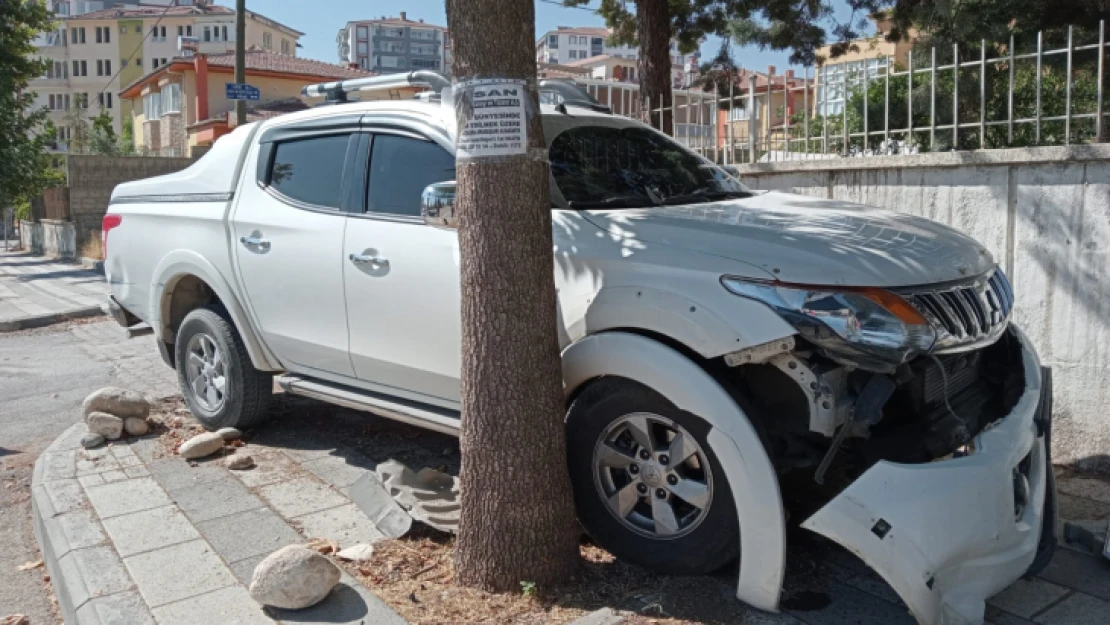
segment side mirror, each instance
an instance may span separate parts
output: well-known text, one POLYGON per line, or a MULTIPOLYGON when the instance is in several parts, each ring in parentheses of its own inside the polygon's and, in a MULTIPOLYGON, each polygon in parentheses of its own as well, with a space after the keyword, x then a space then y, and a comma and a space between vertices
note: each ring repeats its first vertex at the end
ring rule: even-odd
POLYGON ((456 181, 448 181, 429 185, 423 190, 421 198, 421 214, 426 224, 445 228, 458 228, 458 221, 455 210, 456 181))

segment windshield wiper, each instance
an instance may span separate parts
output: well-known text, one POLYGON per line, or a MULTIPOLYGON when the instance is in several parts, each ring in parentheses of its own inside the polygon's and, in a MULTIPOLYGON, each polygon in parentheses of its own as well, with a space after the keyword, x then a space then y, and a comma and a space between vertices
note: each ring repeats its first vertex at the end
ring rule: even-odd
POLYGON ((615 196, 603 199, 583 201, 572 201, 568 202, 569 207, 573 209, 619 208, 645 208, 657 205, 651 199, 643 196, 625 195, 627 196, 615 196))
POLYGON ((712 191, 700 190, 694 193, 671 196, 664 199, 663 205, 671 205, 684 204, 698 202, 707 202, 728 199, 743 198, 750 197, 751 193, 740 191, 712 191))

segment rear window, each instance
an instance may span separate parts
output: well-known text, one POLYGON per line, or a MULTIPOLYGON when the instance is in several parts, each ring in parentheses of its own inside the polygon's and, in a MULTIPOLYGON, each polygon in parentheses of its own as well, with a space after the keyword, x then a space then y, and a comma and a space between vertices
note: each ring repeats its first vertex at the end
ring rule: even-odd
POLYGON ((341 187, 350 135, 343 134, 308 138, 284 142, 276 144, 270 174, 270 186, 288 198, 317 206, 336 209, 340 208, 341 187))

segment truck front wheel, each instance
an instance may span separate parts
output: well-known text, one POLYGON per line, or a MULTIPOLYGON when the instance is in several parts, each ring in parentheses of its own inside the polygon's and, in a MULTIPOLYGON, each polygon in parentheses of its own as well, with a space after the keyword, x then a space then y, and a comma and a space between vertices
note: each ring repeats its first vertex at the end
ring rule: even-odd
POLYGON ((186 404, 196 419, 207 429, 214 430, 225 427, 246 428, 259 423, 266 418, 272 391, 272 376, 254 369, 244 344, 236 329, 221 311, 208 308, 192 310, 184 319, 177 333, 174 352, 179 383, 186 404))
POLYGON ((701 574, 716 570, 736 558, 739 552, 739 526, 727 477, 706 441, 709 425, 700 417, 682 410, 651 389, 626 379, 604 378, 591 384, 573 401, 567 416, 568 463, 580 522, 595 541, 621 559, 657 571, 672 574, 701 574))

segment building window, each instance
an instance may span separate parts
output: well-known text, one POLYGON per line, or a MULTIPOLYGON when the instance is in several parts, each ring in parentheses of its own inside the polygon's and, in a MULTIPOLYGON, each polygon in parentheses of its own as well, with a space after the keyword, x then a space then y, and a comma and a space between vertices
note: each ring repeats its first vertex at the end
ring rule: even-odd
POLYGON ((158 58, 152 58, 152 60, 151 65, 152 69, 156 69, 159 65, 158 60, 158 58))
POLYGON ((369 40, 368 33, 368 27, 364 26, 358 26, 356 30, 357 34, 357 40, 369 40))
POLYGON ((162 115, 162 96, 160 92, 156 92, 145 95, 143 99, 144 111, 144 115, 147 121, 155 121, 160 119, 162 115))
POLYGON ((104 76, 104 61, 99 59, 95 62, 97 63, 97 67, 96 76, 104 76))
POLYGON ((368 54, 368 43, 364 41, 357 42, 357 51, 359 55, 364 55, 368 54))
POLYGON ((272 33, 266 31, 263 35, 263 47, 267 50, 272 50, 272 33))
POLYGON ((192 25, 186 25, 186 36, 190 37, 194 36, 193 35, 192 25))
POLYGON ((283 38, 281 41, 281 54, 289 54, 289 41, 283 38))
POLYGON ((184 26, 178 24, 177 29, 177 33, 178 37, 180 37, 184 36, 184 26))
POLYGON ((151 30, 152 35, 151 36, 153 41, 166 41, 167 35, 166 26, 153 26, 151 30))
POLYGON ((203 29, 202 41, 207 42, 211 42, 211 29, 209 26, 205 26, 203 29))
POLYGON ((228 34, 228 28, 226 25, 222 26, 221 25, 221 29, 222 39, 225 41, 231 41, 228 34))
POLYGON ((552 49, 556 49, 559 47, 558 42, 558 35, 548 35, 547 40, 547 44, 548 48, 552 49))
POLYGON ((77 94, 74 94, 74 103, 77 108, 82 108, 87 109, 89 100, 88 93, 81 93, 77 94))
POLYGON ((121 59, 121 67, 126 68, 128 65, 128 59, 121 59))
POLYGON ((85 27, 74 27, 76 28, 71 28, 70 39, 73 44, 83 44, 86 42, 85 35, 85 27))
POLYGON ((161 100, 163 113, 177 113, 181 112, 182 97, 181 96, 181 85, 176 83, 164 86, 161 91, 161 100))
POLYGON ((143 59, 140 57, 136 57, 135 60, 135 65, 141 69, 143 66, 143 59))
POLYGON ((77 77, 82 77, 87 76, 87 61, 83 60, 72 60, 72 76, 77 77))
POLYGON ((112 93, 108 92, 102 92, 98 94, 98 105, 102 108, 113 109, 113 100, 112 93))

